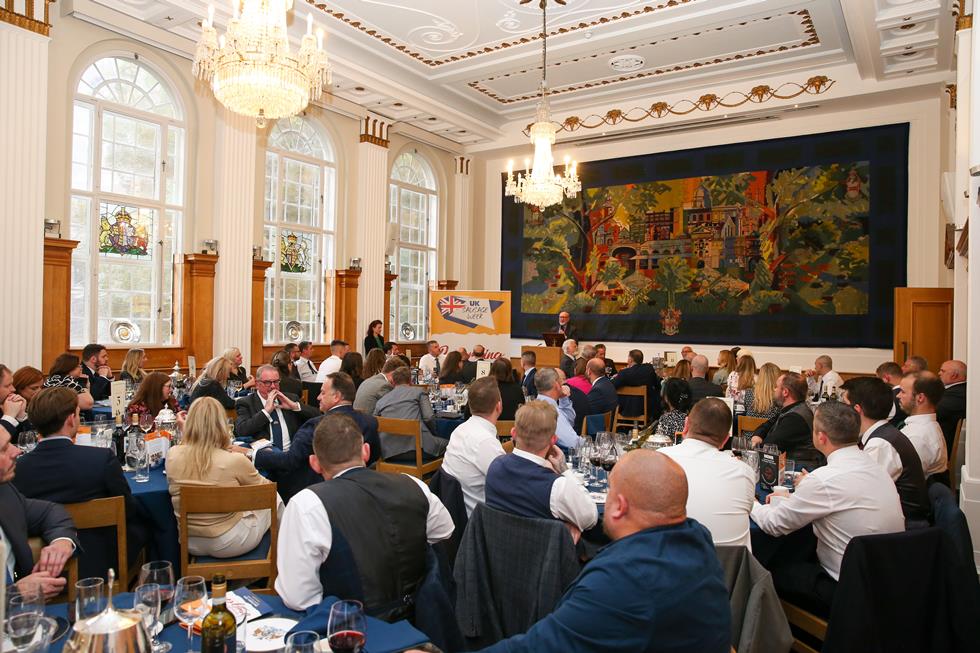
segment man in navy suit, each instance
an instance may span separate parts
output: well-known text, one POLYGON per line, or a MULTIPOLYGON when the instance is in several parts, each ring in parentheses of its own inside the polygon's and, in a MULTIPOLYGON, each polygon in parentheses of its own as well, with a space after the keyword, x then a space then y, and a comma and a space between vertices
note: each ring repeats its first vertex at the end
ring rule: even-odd
MULTIPOLYGON (((54 387, 41 390, 30 402, 30 419, 42 438, 33 451, 20 457, 17 475, 13 483, 24 496, 62 504, 77 503, 118 496, 125 499, 128 560, 133 564, 150 537, 150 518, 138 500, 134 498, 116 456, 110 449, 75 445, 74 441, 78 431, 79 419, 77 394, 68 388, 54 387)), ((108 569, 117 567, 116 544, 118 536, 114 528, 83 530, 78 536, 85 554, 79 561, 79 570, 83 577, 104 577, 108 569)))
POLYGON ((323 414, 307 421, 296 433, 288 452, 268 445, 254 451, 253 460, 257 469, 269 471, 271 480, 277 481, 279 495, 286 503, 294 494, 323 480, 310 466, 310 456, 314 454, 313 443, 315 429, 326 414, 342 414, 351 417, 361 431, 364 441, 371 448, 367 466, 371 466, 380 456, 381 450, 377 419, 353 409, 352 404, 356 394, 354 383, 348 373, 336 372, 327 375, 318 398, 319 407, 323 414))
POLYGON ((238 437, 259 440, 268 440, 279 449, 288 450, 289 444, 302 425, 309 419, 318 415, 316 408, 306 405, 301 405, 296 396, 280 391, 280 374, 277 368, 270 365, 261 365, 256 372, 256 391, 236 401, 237 418, 235 425, 235 432, 238 437))
POLYGON ((615 386, 605 375, 605 365, 601 359, 593 358, 588 361, 586 368, 586 375, 592 384, 592 388, 588 395, 590 414, 600 414, 613 411, 618 404, 618 397, 615 386))
MULTIPOLYGON (((650 422, 661 414, 660 399, 661 380, 653 366, 643 362, 644 356, 641 350, 635 349, 629 352, 628 357, 627 367, 619 371, 612 380, 614 388, 629 387, 645 387, 647 391, 647 403, 650 422)), ((624 415, 640 415, 642 408, 639 397, 624 397, 619 400, 624 415), (630 402, 625 400, 636 400, 630 402)))
POLYGON ((94 343, 84 346, 82 353, 82 373, 87 377, 89 391, 94 401, 99 401, 109 398, 111 382, 113 381, 113 375, 109 365, 109 357, 106 348, 99 344, 94 343))
POLYGON ((527 398, 532 399, 537 396, 537 390, 534 384, 536 372, 536 354, 532 351, 524 351, 521 356, 521 365, 524 372, 522 382, 524 393, 527 398))

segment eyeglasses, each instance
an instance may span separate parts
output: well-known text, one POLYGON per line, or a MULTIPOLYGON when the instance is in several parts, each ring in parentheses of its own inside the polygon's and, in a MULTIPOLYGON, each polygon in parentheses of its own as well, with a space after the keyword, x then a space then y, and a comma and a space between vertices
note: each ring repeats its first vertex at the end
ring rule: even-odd
POLYGON ((256 382, 265 386, 279 385, 280 384, 280 380, 260 380, 256 382))

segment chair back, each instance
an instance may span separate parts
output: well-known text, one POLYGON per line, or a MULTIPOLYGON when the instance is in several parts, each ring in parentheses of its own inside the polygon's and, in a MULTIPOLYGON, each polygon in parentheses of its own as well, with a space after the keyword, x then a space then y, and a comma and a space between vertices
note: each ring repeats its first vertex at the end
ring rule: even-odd
POLYGON ((752 433, 768 420, 764 418, 757 418, 740 415, 737 420, 737 435, 739 436, 752 433))
POLYGON ((455 527, 452 535, 449 539, 434 545, 443 551, 450 566, 454 564, 457 551, 468 520, 462 488, 458 480, 441 467, 432 476, 429 480, 429 488, 440 500, 446 508, 453 520, 455 527))
MULTIPOLYGON (((633 415, 622 415, 622 401, 618 402, 614 411, 614 415, 612 429, 615 433, 619 431, 620 426, 625 426, 631 428, 644 428, 647 424, 649 420, 649 414, 647 388, 644 386, 625 386, 617 389, 617 394, 619 398, 629 397, 630 398, 639 398, 642 402, 642 413, 633 415)), ((628 398, 626 402, 632 402, 628 398)))
POLYGON ((214 486, 180 485, 180 508, 178 519, 180 538, 180 556, 183 575, 199 575, 209 579, 216 573, 222 573, 229 579, 244 579, 267 578, 267 588, 272 590, 277 575, 276 558, 278 530, 277 506, 278 502, 277 487, 275 483, 245 486, 214 486), (237 558, 220 559, 191 556, 188 550, 188 515, 202 513, 226 513, 271 510, 271 528, 256 549, 237 558), (264 545, 268 537, 268 548, 264 545))
POLYGON ((793 643, 793 636, 785 614, 780 605, 770 572, 763 567, 745 546, 721 545, 714 548, 723 571, 729 596, 732 617, 731 628, 733 650, 788 651, 793 643))
POLYGON ((610 431, 612 422, 613 411, 600 414, 587 415, 583 421, 581 435, 585 437, 593 436, 596 433, 602 431, 610 431))
MULTIPOLYGON (((46 603, 50 604, 67 602, 72 604, 76 597, 76 584, 79 579, 78 560, 78 556, 74 556, 65 563, 63 574, 67 580, 65 589, 58 596, 46 598, 46 603)), ((33 560, 35 564, 39 561, 42 549, 47 545, 40 536, 28 537, 28 545, 31 551, 33 560)), ((9 555, 13 555, 8 546, 7 551, 9 555)))
POLYGON ((953 493, 949 488, 941 483, 936 482, 931 484, 928 489, 928 493, 933 515, 935 526, 943 530, 950 538, 957 553, 957 563, 965 569, 975 569, 974 562, 973 544, 966 518, 959 506, 953 493))
POLYGON ((515 425, 515 420, 498 420, 496 424, 496 431, 498 438, 510 438, 512 430, 515 425))
POLYGON ((378 432, 388 436, 414 438, 415 463, 390 462, 380 458, 377 462, 375 469, 380 472, 387 473, 405 473, 421 479, 438 469, 442 463, 441 457, 433 461, 425 462, 423 455, 421 435, 421 424, 420 420, 378 417, 378 432))
POLYGON ((959 419, 957 423, 948 462, 948 467, 951 487, 954 492, 958 492, 961 479, 961 465, 959 462, 960 446, 962 434, 965 423, 965 419, 959 419))
POLYGON ((515 447, 515 442, 511 439, 501 444, 505 453, 512 453, 515 447))
POLYGON ((117 593, 128 589, 129 575, 125 499, 121 496, 111 497, 64 505, 65 510, 69 513, 77 530, 111 527, 116 529, 117 549, 116 578, 113 591, 117 593))

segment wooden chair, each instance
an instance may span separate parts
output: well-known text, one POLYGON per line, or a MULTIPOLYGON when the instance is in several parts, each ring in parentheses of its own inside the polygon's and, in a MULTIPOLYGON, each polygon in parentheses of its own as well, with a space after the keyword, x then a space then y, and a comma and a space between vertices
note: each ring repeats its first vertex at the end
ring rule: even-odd
POLYGON ((515 420, 508 420, 504 421, 498 420, 496 424, 496 431, 499 439, 507 439, 511 438, 511 432, 515 425, 515 420))
POLYGON ((309 402, 309 390, 305 388, 302 391, 300 399, 301 399, 302 404, 308 404, 309 402))
POLYGON ((737 433, 735 434, 740 436, 745 434, 754 432, 761 425, 768 421, 766 418, 757 418, 740 415, 737 420, 737 433))
POLYGON ((378 432, 389 436, 413 438, 415 458, 414 462, 388 461, 382 458, 377 461, 375 469, 380 472, 387 473, 406 473, 420 479, 437 470, 442 464, 442 457, 433 458, 423 453, 421 437, 421 422, 417 420, 378 417, 378 432))
POLYGON ((512 453, 515 447, 515 443, 513 439, 510 439, 502 444, 502 447, 506 454, 512 453))
POLYGON ((964 419, 960 419, 957 423, 953 440, 951 447, 951 453, 948 462, 950 485, 953 492, 958 492, 961 479, 961 472, 959 460, 959 451, 962 433, 965 421, 964 419))
MULTIPOLYGON (((63 574, 67 579, 65 590, 60 594, 50 599, 46 599, 46 603, 62 603, 64 602, 73 603, 76 596, 76 591, 75 587, 79 579, 78 564, 78 558, 77 555, 68 560, 64 569, 63 574)), ((35 563, 40 559, 40 553, 45 544, 41 537, 29 537, 28 544, 32 554, 32 558, 35 563)), ((13 555, 12 551, 8 555, 13 555)))
POLYGON ((619 432, 619 426, 625 426, 641 429, 645 427, 648 421, 648 403, 647 388, 644 386, 623 386, 616 391, 619 397, 641 397, 643 409, 641 415, 631 416, 625 416, 621 415, 621 408, 618 404, 614 413, 612 432, 619 432))
POLYGON ((180 554, 181 566, 184 575, 199 575, 209 579, 216 573, 222 573, 229 579, 244 579, 267 578, 267 588, 272 590, 277 574, 276 559, 278 530, 277 507, 278 500, 276 483, 258 485, 221 487, 180 485, 180 510, 178 518, 180 536, 180 554), (220 559, 208 557, 192 557, 188 550, 188 515, 202 513, 224 513, 263 510, 271 510, 271 527, 255 550, 236 558, 220 559))
POLYGON ((605 413, 592 415, 588 415, 583 419, 581 434, 582 437, 589 437, 589 426, 590 418, 601 416, 603 420, 603 428, 600 430, 610 431, 613 411, 610 411, 605 413))
MULTIPOLYGON (((828 624, 826 620, 788 602, 780 600, 781 605, 789 623, 793 626, 822 642, 826 637, 828 624)), ((800 653, 819 653, 819 651, 794 635, 794 639, 791 650, 800 653)))
POLYGON ((108 527, 115 527, 117 536, 117 552, 116 579, 113 590, 116 593, 127 591, 131 581, 128 563, 127 530, 125 508, 125 499, 120 496, 96 499, 81 503, 65 504, 64 507, 71 517, 77 530, 81 530, 108 527))

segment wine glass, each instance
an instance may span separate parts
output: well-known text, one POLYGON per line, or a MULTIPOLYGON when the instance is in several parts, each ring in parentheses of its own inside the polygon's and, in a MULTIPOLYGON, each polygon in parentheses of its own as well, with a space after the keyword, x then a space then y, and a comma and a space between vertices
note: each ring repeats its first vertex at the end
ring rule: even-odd
POLYGON ((338 601, 331 606, 328 622, 328 643, 333 653, 360 653, 366 641, 366 620, 361 602, 349 600, 347 601, 338 601))
POLYGON ((104 579, 100 577, 91 577, 79 580, 75 585, 76 593, 74 608, 74 621, 81 621, 101 613, 105 606, 103 601, 104 579))
POLYGON ((37 441, 37 431, 30 430, 20 432, 18 437, 17 446, 25 453, 30 453, 36 447, 37 441))
POLYGON ((204 578, 200 576, 188 576, 179 579, 176 584, 174 596, 174 612, 179 621, 186 627, 188 635, 188 651, 193 651, 192 642, 194 623, 197 619, 201 618, 208 612, 206 587, 204 578))
POLYGON ((285 653, 317 653, 318 648, 318 644, 320 640, 319 634, 313 631, 298 631, 289 635, 286 640, 285 653))
POLYGON ((151 642, 153 653, 165 653, 170 650, 172 646, 169 642, 160 642, 156 636, 163 599, 161 586, 155 583, 146 583, 138 586, 134 593, 134 609, 141 613, 145 627, 152 637, 151 642))
POLYGON ((137 434, 130 438, 127 448, 126 455, 126 461, 128 466, 135 471, 133 478, 134 482, 143 483, 149 481, 148 456, 145 438, 137 434))
POLYGON ((154 583, 160 587, 161 609, 161 621, 168 624, 172 619, 172 607, 170 603, 174 593, 174 573, 171 561, 152 561, 142 565, 139 576, 138 585, 154 583))
POLYGON ((144 434, 149 434, 153 430, 154 424, 154 417, 150 412, 145 412, 140 415, 139 420, 139 425, 144 434))
POLYGON ((620 455, 618 448, 616 446, 612 446, 603 453, 601 465, 606 474, 606 485, 608 488, 608 477, 618 460, 620 455))

